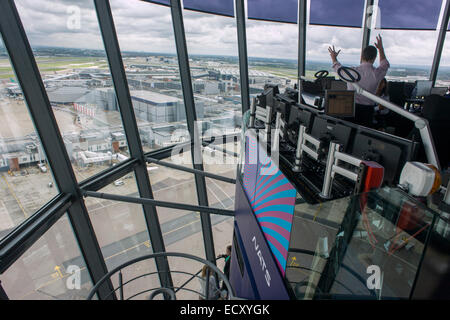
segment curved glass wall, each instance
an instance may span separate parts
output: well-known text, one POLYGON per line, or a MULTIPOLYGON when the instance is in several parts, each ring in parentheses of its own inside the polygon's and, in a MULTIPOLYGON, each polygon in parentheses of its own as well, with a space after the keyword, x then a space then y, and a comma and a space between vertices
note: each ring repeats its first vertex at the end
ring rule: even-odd
MULTIPOLYGON (((113 170, 116 165, 130 157, 93 1, 63 2, 16 0, 16 5, 30 43, 58 125, 78 181, 86 180, 102 171, 113 170)), ((189 140, 170 8, 145 1, 110 0, 137 123, 144 152, 157 151, 189 140)), ((0 223, 0 240, 58 193, 36 132, 5 50, 0 41, 0 110, 0 223)), ((241 107, 235 19, 183 10, 184 20, 197 115, 204 135, 211 129, 228 129, 238 134, 241 124, 241 107)), ((84 299, 92 285, 68 217, 64 215, 0 277, 3 287, 11 299, 84 299), (75 271, 78 266, 81 276, 80 287, 72 276, 75 271)), ((251 20, 246 22, 249 59, 250 94, 254 95, 262 90, 265 83, 278 84, 281 90, 293 86, 297 78, 298 25, 251 20)), ((87 197, 85 202, 96 237, 109 270, 135 257, 153 252, 141 205, 87 197)), ((392 66, 388 78, 408 81, 428 78, 438 32, 423 31, 381 30, 387 54, 392 66), (412 56, 410 48, 417 48, 417 43, 422 44, 412 56)), ((307 25, 307 76, 311 77, 314 71, 330 68, 328 46, 335 45, 341 51, 341 62, 348 65, 359 65, 363 29, 342 28, 307 25)), ((157 207, 157 211, 166 251, 184 252, 205 258, 205 245, 199 212, 157 207)), ((148 164, 147 169, 155 199, 183 204, 198 205, 198 197, 194 175, 161 165, 148 164)), ((206 189, 209 206, 233 210, 235 185, 206 177, 206 189)), ((211 215, 215 251, 219 255, 231 242, 234 218, 220 215, 211 215)), ((236 161, 217 166, 217 155, 223 151, 204 146, 203 159, 205 171, 232 178, 236 178, 236 161)), ((128 173, 101 190, 106 193, 139 197, 134 173, 128 173)), ((144 273, 155 273, 155 264, 136 264, 123 272, 125 281, 144 273)), ((437 85, 448 85, 446 73, 448 43, 445 45, 437 85)), ((170 268, 186 267, 195 274, 201 267, 198 263, 182 264, 169 258, 170 268)), ((170 157, 163 160, 192 168, 191 152, 186 150, 182 162, 170 157)), ((217 146, 232 153, 239 153, 241 143, 228 141, 217 146)), ((138 284, 129 287, 125 295, 130 296, 149 287, 138 284)), ((181 285, 187 278, 173 276, 175 284, 181 285)), ((195 295, 187 292, 182 298, 197 299, 195 295)), ((156 287, 161 285, 156 277, 149 282, 156 287)), ((198 291, 198 284, 193 282, 189 286, 198 291)), ((372 30, 372 43, 378 31, 372 30)), ((118 278, 111 280, 116 287, 118 278)))

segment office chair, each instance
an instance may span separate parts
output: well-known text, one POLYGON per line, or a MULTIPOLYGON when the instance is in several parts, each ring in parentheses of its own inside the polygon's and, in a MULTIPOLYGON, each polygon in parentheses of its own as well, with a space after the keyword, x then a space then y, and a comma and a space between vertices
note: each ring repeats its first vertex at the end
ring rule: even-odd
MULTIPOLYGON (((412 89, 409 85, 408 88, 404 82, 400 82, 388 81, 388 93, 390 101, 396 105, 403 106, 408 98, 410 98, 411 93, 412 89)), ((395 127, 395 135, 402 137, 408 137, 413 129, 414 125, 411 121, 395 113, 390 112, 387 118, 387 127, 395 127)))
POLYGON ((388 94, 390 98, 390 101, 397 105, 403 106, 406 100, 405 89, 405 83, 403 82, 397 82, 389 81, 388 84, 388 94))

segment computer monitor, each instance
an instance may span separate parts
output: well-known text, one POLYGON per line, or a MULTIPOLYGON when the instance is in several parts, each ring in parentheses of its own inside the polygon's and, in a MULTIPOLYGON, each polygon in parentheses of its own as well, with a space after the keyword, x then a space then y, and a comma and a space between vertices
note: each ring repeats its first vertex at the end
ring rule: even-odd
POLYGON ((325 96, 325 114, 329 116, 340 118, 350 117, 354 117, 355 113, 355 91, 337 90, 327 90, 325 96))
POLYGON ((426 80, 417 80, 416 83, 415 87, 414 92, 415 97, 421 98, 422 97, 426 97, 430 95, 431 94, 432 86, 432 81, 426 80))
POLYGON ((402 169, 406 162, 416 160, 416 157, 418 149, 418 143, 410 140, 405 139, 384 133, 371 130, 366 128, 360 127, 358 132, 355 136, 351 152, 352 155, 358 158, 377 162, 385 168, 383 181, 389 184, 393 184, 397 183, 402 169))
POLYGON ((280 93, 277 85, 266 84, 264 87, 264 91, 262 95, 266 96, 265 97, 266 106, 275 107, 274 103, 274 99, 276 95, 280 93))
POLYGON ((351 135, 352 137, 352 128, 345 124, 325 118, 321 116, 315 116, 311 131, 311 135, 317 139, 327 142, 335 141, 342 146, 345 152, 349 146, 351 135))
POLYGON ((306 127, 308 133, 310 131, 313 123, 314 118, 314 114, 310 111, 304 110, 295 105, 291 105, 291 108, 289 116, 288 127, 288 138, 292 146, 296 147, 297 143, 298 133, 300 124, 306 127))

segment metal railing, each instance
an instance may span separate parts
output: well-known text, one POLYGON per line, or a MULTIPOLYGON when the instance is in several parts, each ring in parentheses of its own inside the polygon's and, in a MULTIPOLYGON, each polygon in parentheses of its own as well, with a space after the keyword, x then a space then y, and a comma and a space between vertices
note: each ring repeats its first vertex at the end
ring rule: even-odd
POLYGON ((98 281, 89 294, 86 300, 92 300, 104 283, 111 280, 114 275, 118 274, 119 285, 107 294, 104 299, 117 299, 117 291, 119 300, 130 300, 147 293, 149 294, 148 299, 153 300, 157 295, 162 294, 165 300, 176 300, 178 292, 185 291, 198 294, 199 298, 206 300, 226 299, 230 300, 239 298, 235 297, 232 287, 227 278, 219 268, 211 262, 207 260, 189 254, 172 252, 164 252, 160 253, 155 253, 137 258, 131 260, 113 269, 98 281), (199 276, 201 270, 195 273, 177 270, 159 271, 144 273, 134 277, 124 282, 122 270, 130 266, 143 261, 159 258, 160 257, 177 257, 197 261, 209 267, 205 278, 199 276), (124 287, 137 280, 142 279, 147 276, 156 275, 161 273, 180 274, 192 276, 180 286, 162 287, 153 287, 135 293, 126 298, 124 294, 124 287), (226 291, 226 297, 223 293, 212 295, 210 293, 210 272, 218 276, 214 278, 217 286, 221 280, 226 291), (186 288, 186 285, 196 278, 205 281, 204 292, 200 292, 192 289, 186 288))

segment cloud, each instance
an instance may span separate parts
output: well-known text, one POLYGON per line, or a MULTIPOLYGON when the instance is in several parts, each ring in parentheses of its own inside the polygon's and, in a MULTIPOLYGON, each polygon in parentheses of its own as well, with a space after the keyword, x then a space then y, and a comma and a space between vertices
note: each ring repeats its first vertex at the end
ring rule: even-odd
MULTIPOLYGON (((103 44, 99 29, 93 1, 89 0, 15 0, 16 4, 26 32, 31 44, 35 46, 39 45, 94 49, 103 49, 103 44), (68 21, 72 15, 67 9, 77 5, 80 9, 80 29, 68 29, 68 21)), ((125 51, 139 51, 176 53, 170 8, 138 0, 111 0, 111 7, 121 49, 125 51)), ((236 21, 232 18, 183 10, 184 23, 189 54, 238 55, 236 21)), ((246 20, 248 56, 296 59, 298 55, 298 25, 246 20)), ((361 29, 314 26, 307 26, 307 60, 327 61, 329 57, 327 49, 330 44, 342 49, 341 58, 345 63, 358 63, 360 55, 362 36, 361 29)), ((437 39, 437 31, 391 31, 383 30, 381 33, 384 39, 387 54, 392 64, 432 64, 437 39)), ((450 64, 449 46, 447 43, 443 56, 442 64, 450 64)), ((372 34, 372 42, 377 33, 375 30, 372 34)))

